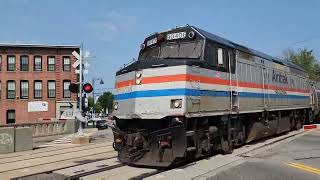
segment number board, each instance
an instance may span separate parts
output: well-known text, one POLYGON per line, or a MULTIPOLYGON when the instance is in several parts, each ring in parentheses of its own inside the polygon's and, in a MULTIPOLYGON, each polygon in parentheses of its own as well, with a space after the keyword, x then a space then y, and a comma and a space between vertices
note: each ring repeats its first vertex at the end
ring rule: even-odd
POLYGON ((186 38, 186 32, 179 32, 175 33, 167 34, 167 38, 165 39, 170 40, 182 39, 186 38))
POLYGON ((153 38, 153 39, 147 41, 146 45, 149 46, 150 46, 157 43, 157 38, 153 38))

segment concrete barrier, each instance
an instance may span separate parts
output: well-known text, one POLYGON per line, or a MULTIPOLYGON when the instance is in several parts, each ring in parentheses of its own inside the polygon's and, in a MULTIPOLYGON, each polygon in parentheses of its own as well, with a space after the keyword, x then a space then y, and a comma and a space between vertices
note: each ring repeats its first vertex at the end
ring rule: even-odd
POLYGON ((5 125, 0 125, 0 128, 11 127, 15 128, 24 127, 30 127, 32 132, 32 137, 39 137, 56 135, 69 134, 76 133, 79 127, 79 121, 73 120, 64 120, 62 121, 53 121, 34 123, 15 124, 5 125))
POLYGON ((79 121, 71 120, 66 120, 65 122, 64 133, 67 134, 71 134, 77 132, 77 131, 79 127, 79 121))
MULTIPOLYGON (((44 122, 34 123, 15 124, 5 125, 0 125, 0 153, 8 153, 29 150, 33 150, 33 138, 36 137, 51 136, 55 135, 70 134, 77 132, 79 125, 79 121, 73 120, 65 120, 63 121, 44 122)), ((85 138, 76 143, 82 144, 87 142, 85 138)))
POLYGON ((32 128, 30 127, 17 127, 19 128, 15 128, 15 152, 30 150, 34 149, 33 148, 32 128))
POLYGON ((14 152, 15 146, 14 142, 15 136, 14 128, 12 127, 8 127, 10 128, 0 128, 0 154, 3 153, 9 153, 14 152))

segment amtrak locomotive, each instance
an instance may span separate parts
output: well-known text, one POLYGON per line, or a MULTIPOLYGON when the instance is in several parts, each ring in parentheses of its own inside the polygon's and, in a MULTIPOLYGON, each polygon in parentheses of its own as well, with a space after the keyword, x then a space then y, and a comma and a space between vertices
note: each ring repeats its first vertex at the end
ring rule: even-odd
POLYGON ((113 115, 116 123, 113 128, 114 136, 114 147, 118 152, 118 157, 121 162, 129 164, 166 167, 186 160, 190 160, 215 153, 231 153, 233 148, 257 139, 301 128, 304 122, 311 122, 318 111, 318 100, 314 83, 308 79, 307 73, 301 68, 289 62, 278 59, 220 37, 193 26, 185 26, 154 34, 146 38, 142 44, 138 60, 126 66, 117 72, 114 96, 114 108, 113 115))

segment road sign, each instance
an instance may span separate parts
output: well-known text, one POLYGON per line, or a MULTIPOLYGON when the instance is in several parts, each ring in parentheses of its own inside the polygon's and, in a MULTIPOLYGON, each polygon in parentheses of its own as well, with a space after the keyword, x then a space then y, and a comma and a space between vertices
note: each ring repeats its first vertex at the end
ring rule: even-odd
POLYGON ((79 66, 80 62, 78 59, 72 66, 74 67, 72 68, 77 68, 79 66))
MULTIPOLYGON (((84 69, 83 72, 84 74, 88 74, 88 70, 84 69)), ((80 70, 75 70, 76 75, 77 74, 80 74, 80 70)))
POLYGON ((77 60, 80 60, 80 54, 75 51, 74 52, 73 50, 72 55, 76 57, 77 60))

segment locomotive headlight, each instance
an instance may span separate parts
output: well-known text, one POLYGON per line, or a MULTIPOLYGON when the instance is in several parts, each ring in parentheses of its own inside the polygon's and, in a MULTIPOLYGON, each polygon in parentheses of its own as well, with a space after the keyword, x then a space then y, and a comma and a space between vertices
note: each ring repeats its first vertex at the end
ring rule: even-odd
POLYGON ((182 99, 172 99, 171 102, 170 108, 181 108, 182 106, 182 99))
POLYGON ((136 84, 139 85, 141 84, 141 79, 136 79, 136 84))
POLYGON ((136 76, 135 78, 136 80, 135 79, 136 85, 140 85, 142 81, 142 71, 137 71, 135 75, 136 76))
POLYGON ((181 106, 181 105, 180 101, 175 101, 174 103, 174 107, 177 108, 181 106))
POLYGON ((118 102, 115 102, 114 105, 114 110, 118 110, 118 102))

